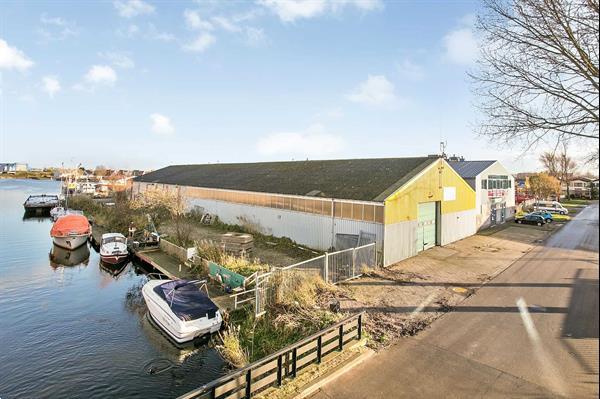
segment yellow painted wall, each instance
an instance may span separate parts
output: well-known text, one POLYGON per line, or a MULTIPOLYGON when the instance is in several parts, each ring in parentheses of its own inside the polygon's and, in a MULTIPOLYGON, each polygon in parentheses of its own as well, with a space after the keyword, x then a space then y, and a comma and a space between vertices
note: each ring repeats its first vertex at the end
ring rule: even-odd
POLYGON ((402 187, 385 200, 385 224, 390 224, 413 220, 417 220, 417 213, 418 203, 424 202, 441 201, 441 213, 444 214, 474 209, 476 205, 476 193, 454 170, 445 160, 440 159, 433 164, 421 175, 416 179, 402 187), (451 201, 443 201, 443 187, 456 187, 456 199, 451 201))

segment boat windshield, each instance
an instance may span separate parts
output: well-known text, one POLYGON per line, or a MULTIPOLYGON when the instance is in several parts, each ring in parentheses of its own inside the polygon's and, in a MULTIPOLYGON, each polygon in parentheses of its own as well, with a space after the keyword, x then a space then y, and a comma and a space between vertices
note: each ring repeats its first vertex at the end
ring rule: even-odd
POLYGON ((117 236, 113 237, 108 237, 104 239, 103 240, 103 244, 116 243, 122 243, 126 244, 126 240, 125 237, 117 236))

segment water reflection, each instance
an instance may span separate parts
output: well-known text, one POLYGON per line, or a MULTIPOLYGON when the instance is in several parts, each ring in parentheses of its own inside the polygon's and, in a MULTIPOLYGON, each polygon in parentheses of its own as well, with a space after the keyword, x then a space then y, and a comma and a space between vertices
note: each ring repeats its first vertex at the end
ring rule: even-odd
POLYGON ((107 263, 100 260, 99 267, 102 272, 111 276, 115 279, 118 279, 119 277, 127 267, 131 263, 127 262, 123 262, 116 264, 107 263))
POLYGON ((62 266, 72 266, 81 265, 86 266, 88 265, 90 253, 88 245, 83 245, 73 250, 68 250, 53 244, 52 248, 49 255, 50 261, 51 266, 55 269, 62 266))
POLYGON ((0 181, 0 338, 0 398, 66 398, 79 397, 89 399, 113 397, 124 398, 158 398, 177 397, 228 372, 226 366, 216 350, 208 346, 197 349, 182 350, 175 347, 145 320, 146 306, 139 292, 146 279, 133 261, 113 275, 100 266, 100 256, 86 245, 72 252, 53 246, 49 232, 52 225, 50 218, 35 216, 23 218, 23 201, 29 194, 59 193, 60 183, 50 181, 0 181), (161 366, 155 359, 166 359, 174 365, 161 373, 148 374, 143 367, 148 366, 159 371, 161 366))
POLYGON ((22 221, 27 222, 33 222, 44 223, 52 219, 50 217, 49 215, 36 215, 29 213, 25 212, 22 217, 22 221))

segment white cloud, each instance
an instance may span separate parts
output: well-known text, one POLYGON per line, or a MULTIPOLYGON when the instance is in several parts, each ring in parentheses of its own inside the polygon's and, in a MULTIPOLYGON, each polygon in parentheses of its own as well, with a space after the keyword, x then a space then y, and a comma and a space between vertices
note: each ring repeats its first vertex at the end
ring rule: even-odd
POLYGON ((323 120, 323 119, 336 120, 340 119, 344 117, 344 112, 342 108, 340 107, 334 107, 315 114, 314 119, 323 120))
POLYGON ((479 44, 474 32, 473 27, 475 19, 472 14, 468 14, 459 20, 460 27, 447 33, 443 39, 443 43, 445 51, 444 58, 453 63, 464 65, 472 65, 476 60, 479 53, 479 44))
POLYGON ((140 15, 147 14, 151 14, 155 12, 155 7, 141 0, 116 0, 113 4, 116 9, 118 13, 121 17, 130 18, 140 15))
POLYGON ((70 21, 68 21, 61 17, 50 17, 43 13, 39 20, 43 26, 36 31, 46 40, 64 40, 69 37, 78 35, 79 31, 75 23, 70 21))
POLYGON ((233 20, 227 17, 221 16, 211 17, 211 21, 220 28, 228 32, 239 32, 243 29, 242 28, 236 24, 233 20))
POLYGON ((265 44, 267 41, 267 39, 263 29, 251 27, 247 27, 245 30, 245 40, 248 45, 256 47, 265 44))
POLYGON ((312 18, 324 14, 327 8, 327 0, 259 0, 258 4, 262 5, 278 15, 281 20, 285 22, 292 22, 300 18, 312 18))
POLYGON ((339 12, 348 7, 353 7, 362 11, 370 11, 383 8, 383 3, 379 0, 258 0, 257 3, 265 7, 275 13, 283 22, 292 22, 298 19, 307 19, 321 16, 327 13, 334 13, 339 12))
POLYGON ((42 80, 42 90, 47 93, 50 97, 51 98, 53 98, 56 93, 57 93, 61 90, 61 86, 59 80, 54 76, 45 76, 42 80))
POLYGON ((209 22, 202 19, 198 11, 186 9, 183 14, 186 25, 191 29, 198 30, 213 30, 213 25, 209 22))
POLYGON ((259 139, 257 145, 257 149, 261 154, 268 155, 278 155, 308 157, 316 157, 334 154, 340 152, 344 147, 344 141, 340 136, 326 132, 325 128, 319 124, 311 126, 306 130, 294 132, 281 132, 273 133, 259 139))
POLYGON ((353 102, 371 105, 384 105, 394 103, 397 99, 394 86, 384 75, 369 75, 367 80, 359 84, 352 92, 347 95, 347 99, 353 102))
POLYGON ((15 47, 9 46, 7 42, 0 38, 0 69, 16 70, 23 71, 31 67, 34 63, 20 50, 15 47))
POLYGON ((127 53, 111 52, 104 53, 99 53, 100 56, 108 60, 113 66, 124 69, 130 69, 135 67, 135 63, 131 57, 127 53))
POLYGON ((113 85, 117 80, 117 75, 114 69, 107 65, 93 65, 89 70, 84 77, 85 82, 93 86, 98 85, 113 85))
POLYGON ((144 34, 145 38, 153 40, 156 40, 164 42, 171 42, 175 40, 176 39, 174 35, 170 33, 166 32, 160 31, 156 28, 154 24, 150 23, 147 28, 147 32, 144 34))
POLYGON ((409 59, 406 59, 397 65, 397 69, 400 75, 405 78, 411 80, 420 80, 424 78, 425 74, 421 66, 413 62, 409 59))
POLYGON ((156 134, 165 136, 173 134, 175 130, 169 117, 166 116, 159 113, 154 113, 150 115, 151 124, 151 128, 152 132, 156 134))
POLYGON ((197 52, 204 52, 216 42, 216 38, 211 33, 203 32, 193 41, 183 46, 184 51, 197 52))

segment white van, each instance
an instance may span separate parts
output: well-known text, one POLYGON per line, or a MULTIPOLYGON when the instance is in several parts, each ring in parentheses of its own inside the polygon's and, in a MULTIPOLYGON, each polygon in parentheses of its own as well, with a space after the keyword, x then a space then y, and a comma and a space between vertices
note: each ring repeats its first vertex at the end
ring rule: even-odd
POLYGON ((552 213, 557 213, 563 215, 569 214, 568 208, 567 210, 563 205, 556 201, 539 201, 534 204, 534 210, 539 211, 544 211, 552 213))

